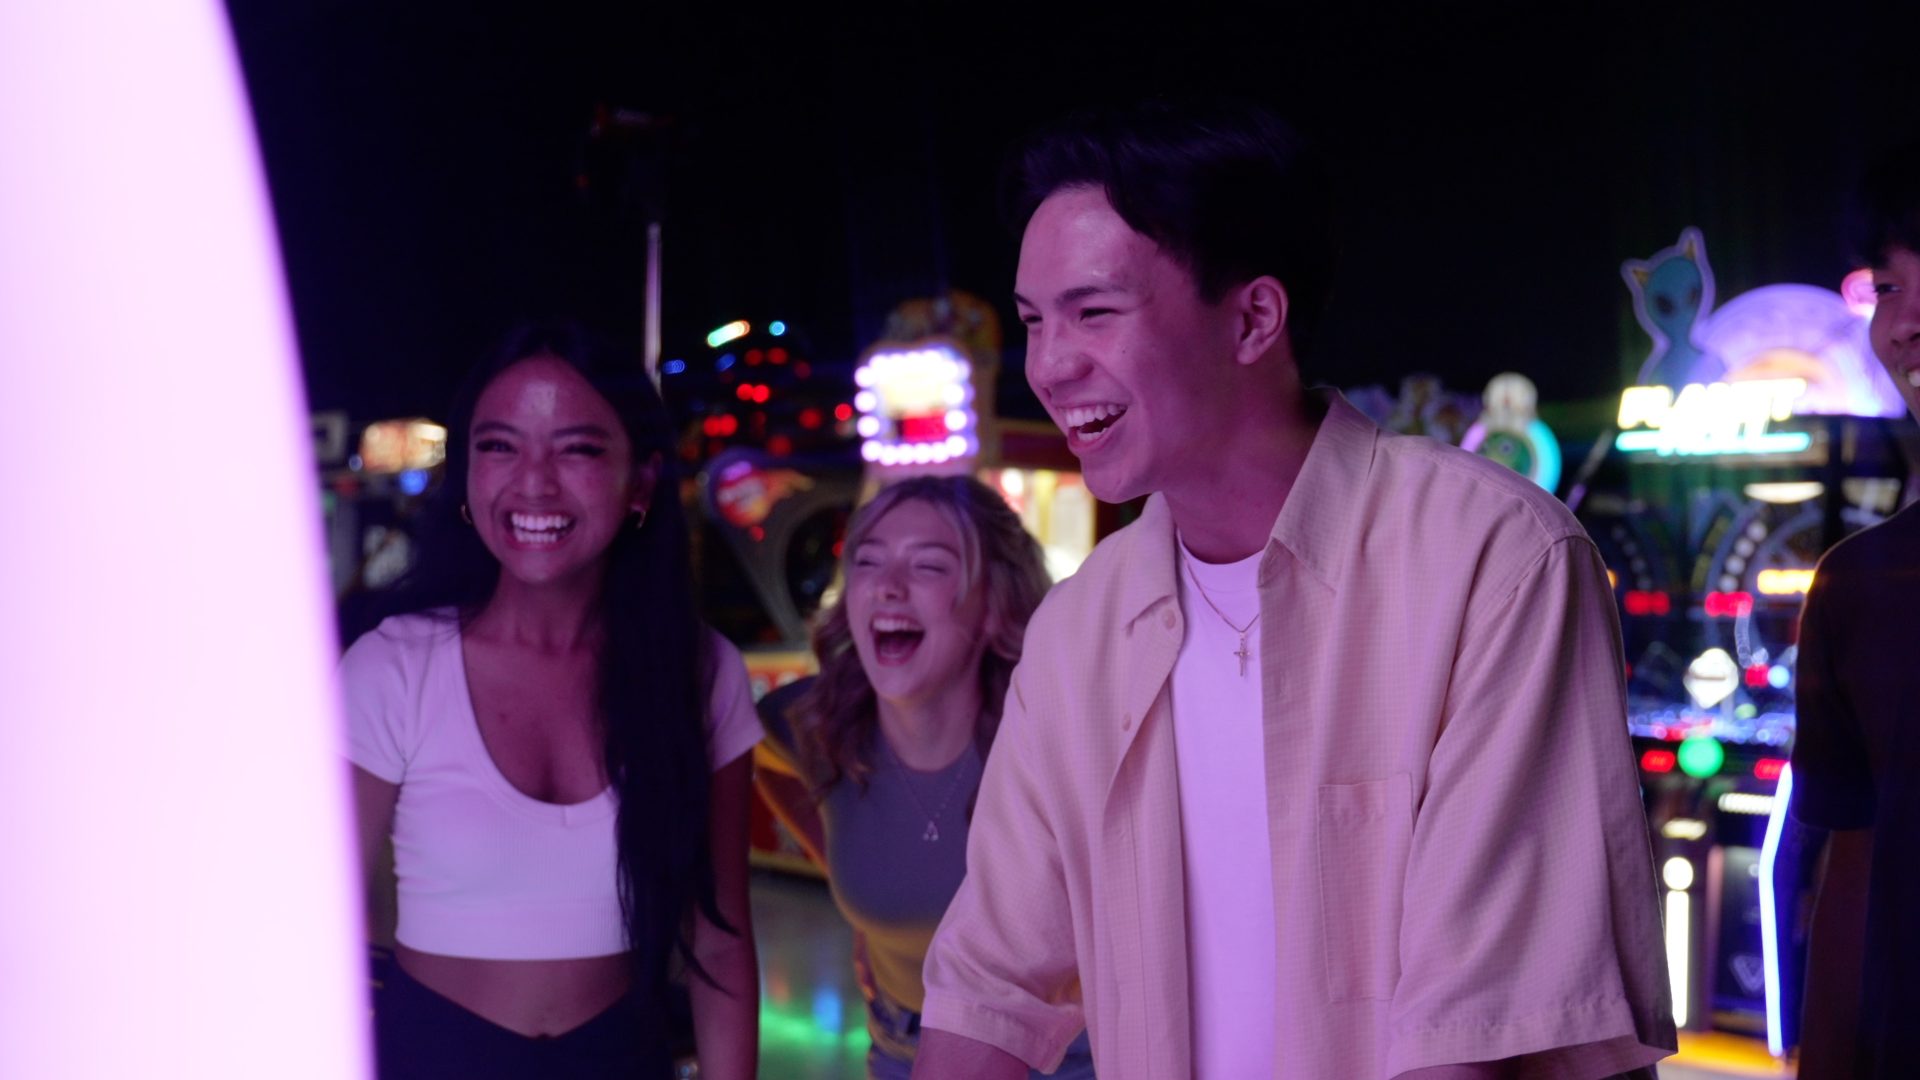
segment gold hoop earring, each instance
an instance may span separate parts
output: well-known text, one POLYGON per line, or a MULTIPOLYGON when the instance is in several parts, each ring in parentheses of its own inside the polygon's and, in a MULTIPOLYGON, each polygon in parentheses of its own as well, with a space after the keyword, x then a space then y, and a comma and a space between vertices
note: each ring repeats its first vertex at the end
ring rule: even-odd
POLYGON ((459 505, 459 515, 462 521, 468 526, 472 526, 474 523, 467 504, 463 503, 459 505))

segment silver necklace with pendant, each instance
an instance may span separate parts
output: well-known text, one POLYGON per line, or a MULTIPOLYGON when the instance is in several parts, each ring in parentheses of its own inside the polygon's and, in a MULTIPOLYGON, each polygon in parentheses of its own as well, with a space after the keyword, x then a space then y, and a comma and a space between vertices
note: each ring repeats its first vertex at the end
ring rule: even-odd
POLYGON ((913 786, 912 771, 896 754, 886 739, 884 733, 877 733, 879 741, 887 755, 900 770, 902 783, 914 804, 928 820, 921 836, 923 842, 939 842, 940 834, 937 823, 971 769, 963 768, 957 770, 937 808, 930 812, 913 786))
POLYGON ((1208 608, 1240 638, 1237 649, 1231 654, 1238 658, 1240 677, 1245 678, 1247 671, 1247 663, 1252 655, 1247 647, 1247 638, 1251 629, 1261 616, 1257 611, 1254 616, 1244 627, 1236 626, 1212 600, 1200 582, 1191 564, 1183 552, 1182 561, 1195 588, 1208 608))

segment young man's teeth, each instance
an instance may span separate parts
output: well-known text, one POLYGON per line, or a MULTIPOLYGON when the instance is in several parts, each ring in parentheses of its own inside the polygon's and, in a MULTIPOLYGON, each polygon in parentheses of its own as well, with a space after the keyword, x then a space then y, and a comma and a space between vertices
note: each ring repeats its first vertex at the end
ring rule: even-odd
POLYGON ((1105 403, 1096 405, 1073 407, 1062 411, 1068 427, 1079 428, 1103 420, 1115 418, 1125 412, 1125 408, 1112 404, 1105 403))
POLYGON ((920 627, 910 620, 898 617, 878 616, 872 620, 872 629, 877 633, 910 632, 919 631, 920 627))

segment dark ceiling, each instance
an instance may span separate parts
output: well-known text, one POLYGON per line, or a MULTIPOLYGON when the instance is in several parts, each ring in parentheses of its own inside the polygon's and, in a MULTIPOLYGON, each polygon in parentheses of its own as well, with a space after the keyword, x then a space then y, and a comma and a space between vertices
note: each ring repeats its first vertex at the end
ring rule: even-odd
POLYGON ((1842 226, 1846 192, 1869 154, 1919 132, 1911 14, 1889 17, 1858 5, 1813 5, 1789 18, 1755 6, 1466 4, 1335 11, 1332 5, 1269 5, 1257 16, 1180 3, 1150 14, 1116 5, 893 5, 883 13, 814 14, 809 4, 752 14, 729 5, 385 3, 374 0, 235 0, 232 11, 275 197, 313 404, 358 418, 439 411, 456 375, 518 313, 575 310, 638 340, 642 265, 637 199, 608 166, 627 160, 587 137, 598 106, 670 119, 665 148, 666 352, 697 356, 705 331, 731 318, 786 319, 828 366, 869 345, 894 303, 953 286, 997 303, 1008 323, 1013 244, 996 219, 991 189, 1003 147, 1033 122, 1076 104, 1163 91, 1223 90, 1271 102, 1330 150, 1342 184, 1344 266, 1325 334, 1327 361, 1347 386, 1430 370, 1466 390, 1509 368, 1532 375, 1545 401, 1597 398, 1616 390, 1647 343, 1633 323, 1618 264, 1671 243, 1684 225, 1703 227, 1724 299, 1754 285, 1794 279, 1834 285, 1850 263, 1842 226))

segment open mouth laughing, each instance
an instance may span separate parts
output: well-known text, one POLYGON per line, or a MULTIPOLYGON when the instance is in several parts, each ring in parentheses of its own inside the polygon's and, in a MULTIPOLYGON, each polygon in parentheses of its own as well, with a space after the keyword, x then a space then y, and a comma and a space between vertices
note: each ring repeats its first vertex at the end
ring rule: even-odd
POLYGON ((876 659, 883 664, 904 664, 913 657, 925 636, 924 627, 907 616, 882 614, 873 616, 870 626, 876 659))
POLYGON ((558 543, 572 531, 576 520, 570 516, 561 514, 536 514, 521 512, 513 512, 508 516, 512 536, 516 543, 531 547, 551 546, 558 543))
POLYGON ((1104 441, 1112 429, 1126 414, 1127 407, 1111 403, 1094 404, 1067 407, 1060 410, 1061 419, 1068 433, 1070 445, 1077 449, 1094 447, 1104 441))

